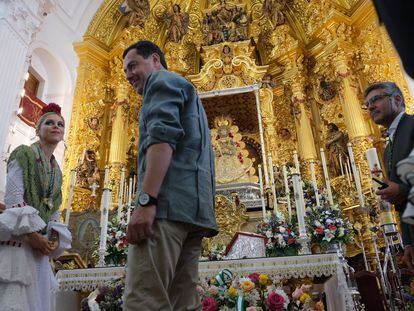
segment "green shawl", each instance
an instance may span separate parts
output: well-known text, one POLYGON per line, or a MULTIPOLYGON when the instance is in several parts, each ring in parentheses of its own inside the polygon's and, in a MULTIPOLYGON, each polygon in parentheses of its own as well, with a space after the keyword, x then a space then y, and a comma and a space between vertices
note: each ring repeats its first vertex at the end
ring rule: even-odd
POLYGON ((62 175, 58 164, 53 156, 49 163, 40 147, 38 141, 30 146, 21 145, 12 152, 9 158, 8 163, 14 160, 18 162, 23 172, 24 198, 25 203, 37 209, 41 218, 47 223, 49 222, 51 217, 59 208, 62 202, 62 194, 61 190, 62 182, 62 175), (44 199, 50 197, 50 200, 44 199), (48 201, 53 204, 47 204, 48 201))

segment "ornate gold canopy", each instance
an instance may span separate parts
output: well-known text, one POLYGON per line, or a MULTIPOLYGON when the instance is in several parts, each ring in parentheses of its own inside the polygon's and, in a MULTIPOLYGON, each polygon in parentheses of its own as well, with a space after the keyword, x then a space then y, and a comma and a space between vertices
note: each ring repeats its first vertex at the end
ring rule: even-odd
MULTIPOLYGON (((378 25, 374 9, 369 0, 270 0, 226 1, 194 0, 173 2, 161 0, 105 0, 95 15, 82 41, 75 45, 80 61, 64 168, 65 183, 64 190, 68 190, 68 177, 87 150, 94 152, 101 179, 105 165, 111 165, 111 181, 116 194, 122 166, 133 174, 134 170, 138 132, 138 112, 142 101, 127 83, 122 70, 122 52, 129 45, 141 39, 155 41, 164 51, 170 69, 187 77, 202 94, 256 86, 251 92, 224 92, 219 96, 206 96, 203 101, 212 128, 216 116, 231 116, 233 124, 237 126, 251 158, 256 158, 256 164, 266 165, 265 160, 270 153, 276 166, 292 161, 292 151, 298 150, 304 176, 309 178, 309 162, 319 162, 319 148, 324 147, 328 135, 327 124, 334 123, 348 136, 363 175, 369 173, 363 154, 366 149, 375 146, 382 150, 383 143, 379 128, 370 121, 366 111, 362 109, 363 89, 370 83, 380 80, 394 80, 402 89, 408 103, 412 103, 398 57, 395 53, 384 29, 378 25)), ((85 198, 76 200, 75 210, 86 210, 91 203, 86 198, 90 190, 85 188, 80 192, 85 198)), ((412 111, 414 106, 409 105, 407 110, 412 111)))

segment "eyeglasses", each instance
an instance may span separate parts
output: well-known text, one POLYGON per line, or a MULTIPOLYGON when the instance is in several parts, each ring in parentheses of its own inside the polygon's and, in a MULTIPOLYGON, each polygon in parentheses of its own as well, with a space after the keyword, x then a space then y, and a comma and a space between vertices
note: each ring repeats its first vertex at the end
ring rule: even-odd
POLYGON ((390 93, 385 93, 383 94, 379 94, 372 97, 367 101, 365 103, 366 108, 368 108, 372 105, 376 103, 386 97, 389 97, 393 95, 393 93, 389 94, 390 93))

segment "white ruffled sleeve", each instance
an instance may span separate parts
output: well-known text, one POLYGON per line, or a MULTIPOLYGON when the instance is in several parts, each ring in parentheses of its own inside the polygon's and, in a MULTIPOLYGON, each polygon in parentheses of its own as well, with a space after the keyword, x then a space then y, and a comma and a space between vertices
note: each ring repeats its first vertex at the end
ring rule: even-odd
POLYGON ((6 183, 6 192, 4 200, 5 200, 6 209, 0 216, 0 241, 7 241, 13 236, 17 236, 41 230, 46 226, 46 224, 39 215, 38 210, 28 205, 24 201, 23 171, 16 160, 9 162, 6 183))
POLYGON ((60 215, 59 211, 56 211, 51 217, 51 219, 48 225, 47 231, 49 235, 52 229, 56 231, 59 235, 59 247, 51 253, 50 257, 55 258, 59 257, 63 252, 64 250, 72 248, 71 247, 72 236, 71 233, 66 225, 61 223, 60 220, 60 215))

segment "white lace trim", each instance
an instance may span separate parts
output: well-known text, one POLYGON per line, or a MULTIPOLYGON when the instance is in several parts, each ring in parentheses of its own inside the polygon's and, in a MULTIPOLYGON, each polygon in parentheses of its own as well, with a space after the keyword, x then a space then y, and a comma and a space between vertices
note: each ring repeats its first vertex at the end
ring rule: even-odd
POLYGON ((19 236, 27 233, 36 232, 43 229, 47 225, 41 218, 38 211, 34 208, 30 206, 26 206, 19 208, 9 208, 4 211, 0 216, 0 241, 5 241, 9 240, 13 236, 19 236))
MULTIPOLYGON (((223 269, 227 268, 233 272, 243 276, 255 272, 259 272, 266 273, 276 281, 293 278, 329 276, 337 274, 340 281, 341 288, 347 288, 346 282, 342 267, 336 254, 324 254, 320 255, 298 256, 271 258, 264 258, 237 260, 229 260, 205 262, 200 262, 199 267, 199 279, 210 278, 223 269)), ((122 277, 125 273, 124 267, 112 267, 108 268, 79 269, 73 270, 59 270, 56 276, 59 284, 59 291, 78 290, 91 291, 104 284, 108 281, 122 277)))

